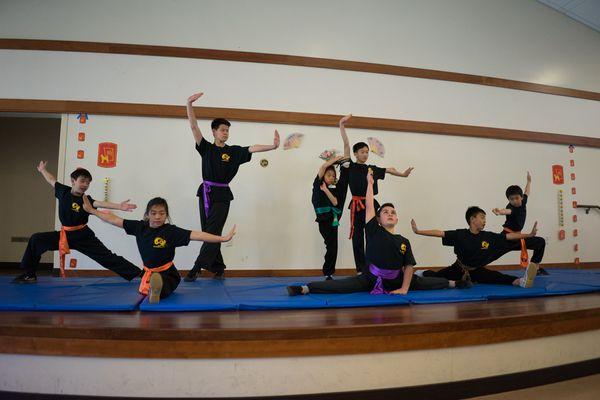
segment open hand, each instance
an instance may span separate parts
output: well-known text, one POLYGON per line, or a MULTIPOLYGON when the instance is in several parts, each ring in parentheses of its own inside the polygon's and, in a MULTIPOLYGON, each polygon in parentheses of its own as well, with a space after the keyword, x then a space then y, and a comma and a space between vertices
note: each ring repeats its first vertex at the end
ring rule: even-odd
POLYGON ((534 224, 534 225, 531 232, 531 236, 536 236, 537 232, 537 220, 534 224))
POLYGON ((130 200, 129 199, 120 203, 120 205, 119 210, 124 211, 130 212, 138 207, 137 206, 136 204, 129 203, 130 200))
POLYGON ((40 173, 41 172, 46 170, 47 161, 40 161, 37 167, 37 169, 40 173))
POLYGON ((223 242, 229 242, 233 237, 236 233, 236 225, 234 225, 230 231, 229 231, 227 235, 223 236, 223 242))
POLYGON ((414 219, 411 219, 411 227, 414 233, 418 233, 418 229, 416 223, 414 219))
POLYGON ((345 126, 346 123, 352 118, 352 114, 348 114, 340 119, 339 124, 341 126, 345 126))
POLYGON ((199 93, 194 94, 187 99, 188 103, 193 103, 198 99, 203 96, 204 93, 203 92, 199 92, 199 93))

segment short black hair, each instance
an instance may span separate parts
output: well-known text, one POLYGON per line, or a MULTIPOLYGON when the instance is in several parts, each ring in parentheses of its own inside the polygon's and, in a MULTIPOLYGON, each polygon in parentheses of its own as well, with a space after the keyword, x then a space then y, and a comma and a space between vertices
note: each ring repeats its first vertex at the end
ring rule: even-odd
POLYGON ((330 170, 331 170, 335 173, 334 174, 338 175, 337 174, 335 167, 332 165, 331 165, 327 167, 324 172, 325 173, 330 170))
POLYGON ((379 217, 380 215, 381 210, 386 207, 390 207, 394 209, 395 209, 395 207, 393 203, 388 202, 383 204, 376 210, 376 216, 379 217))
POLYGON ((365 148, 369 149, 369 147, 367 143, 363 142, 359 142, 353 145, 353 153, 357 153, 356 152, 364 147, 367 147, 365 148))
POLYGON ((225 125, 228 127, 232 126, 231 125, 231 123, 227 120, 223 118, 217 118, 213 120, 211 124, 211 129, 217 130, 218 129, 220 125, 225 125))
POLYGON ((510 185, 506 190, 506 196, 507 200, 510 196, 514 195, 518 195, 523 196, 523 190, 517 185, 510 185))
POLYGON ((81 168, 77 168, 77 169, 73 171, 70 175, 71 179, 76 180, 80 177, 88 178, 91 182, 92 178, 91 174, 87 169, 81 168))
POLYGON ((472 206, 467 209, 465 216, 468 225, 469 223, 470 225, 470 220, 471 218, 476 216, 481 213, 484 213, 482 214, 486 215, 485 211, 477 206, 472 206))

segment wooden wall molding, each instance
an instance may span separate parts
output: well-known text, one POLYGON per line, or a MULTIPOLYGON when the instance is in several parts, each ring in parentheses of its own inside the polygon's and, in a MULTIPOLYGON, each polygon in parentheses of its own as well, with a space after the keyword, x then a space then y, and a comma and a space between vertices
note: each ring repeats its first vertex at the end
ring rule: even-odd
MULTIPOLYGON (((354 116, 346 127, 401 132, 408 132, 519 141, 600 148, 600 138, 553 133, 497 128, 480 126, 381 118, 354 116)), ((55 113, 78 113, 83 112, 94 114, 136 116, 186 118, 186 106, 171 105, 57 100, 13 99, 0 99, 0 112, 55 113)), ((217 116, 239 121, 281 124, 292 124, 334 127, 338 126, 340 115, 249 109, 206 107, 195 107, 196 117, 204 119, 211 119, 217 116)))
POLYGON ((429 69, 383 64, 334 59, 276 54, 238 51, 132 44, 97 42, 27 39, 5 38, 0 40, 0 49, 82 52, 113 54, 122 54, 167 57, 205 59, 239 62, 246 62, 341 70, 428 79, 473 84, 577 98, 600 101, 600 93, 589 91, 494 77, 429 69))

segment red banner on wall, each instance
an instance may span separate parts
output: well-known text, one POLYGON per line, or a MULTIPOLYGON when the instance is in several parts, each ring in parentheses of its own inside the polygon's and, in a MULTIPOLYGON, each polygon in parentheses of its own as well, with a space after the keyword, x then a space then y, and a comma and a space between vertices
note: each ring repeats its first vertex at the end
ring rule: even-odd
POLYGON ((104 168, 112 168, 116 166, 117 160, 117 144, 109 142, 102 142, 104 143, 99 143, 98 148, 98 154, 97 165, 104 168))
POLYGON ((564 175, 563 166, 561 165, 553 165, 552 167, 552 171, 553 183, 557 185, 565 184, 564 183, 564 175))

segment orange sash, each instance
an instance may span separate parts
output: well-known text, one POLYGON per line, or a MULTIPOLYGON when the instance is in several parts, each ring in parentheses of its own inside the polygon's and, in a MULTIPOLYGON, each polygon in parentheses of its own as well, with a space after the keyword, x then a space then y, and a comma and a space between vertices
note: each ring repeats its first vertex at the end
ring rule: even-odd
POLYGON ((364 201, 367 198, 364 196, 352 196, 351 207, 350 205, 351 215, 351 225, 349 239, 352 239, 354 232, 354 228, 355 216, 356 212, 366 209, 364 201))
MULTIPOLYGON (((525 239, 521 238, 520 240, 521 246, 520 263, 521 267, 526 268, 527 268, 529 262, 525 239)), ((506 227, 503 227, 504 231, 504 232, 511 233, 521 233, 521 231, 514 231, 506 227)))
POLYGON ((139 288, 139 292, 145 295, 148 295, 150 286, 150 279, 152 274, 162 272, 167 270, 173 265, 172 261, 161 266, 154 268, 149 268, 143 265, 144 273, 139 288))
POLYGON ((66 254, 70 254, 70 250, 67 238, 66 232, 74 231, 82 229, 87 225, 83 224, 78 226, 62 226, 60 231, 59 242, 59 256, 60 264, 59 262, 60 270, 60 275, 63 279, 66 276, 65 271, 65 258, 66 254))

